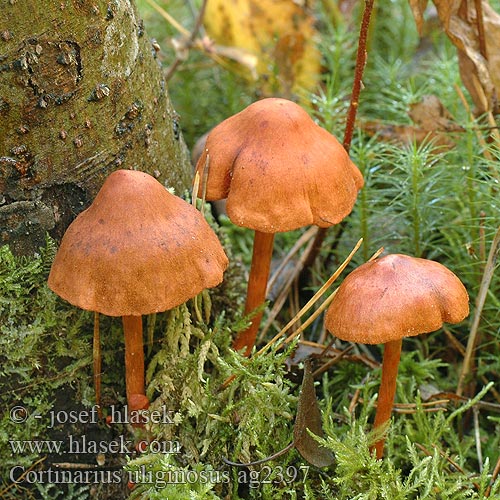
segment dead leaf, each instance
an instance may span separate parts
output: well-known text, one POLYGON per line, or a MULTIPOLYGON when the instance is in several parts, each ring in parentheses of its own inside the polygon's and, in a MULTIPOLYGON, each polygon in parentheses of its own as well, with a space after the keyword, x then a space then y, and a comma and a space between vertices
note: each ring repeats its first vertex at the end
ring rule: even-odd
POLYGON ((442 103, 438 97, 434 95, 424 95, 421 101, 410 106, 409 116, 415 124, 419 126, 426 131, 432 131, 436 130, 447 131, 463 131, 463 128, 454 121, 452 116, 442 103))
POLYGON ((365 121, 360 123, 361 128, 370 136, 377 135, 381 140, 389 142, 406 143, 410 143, 414 142, 419 144, 426 140, 432 141, 434 145, 452 149, 456 144, 450 133, 455 132, 464 132, 463 128, 454 121, 451 115, 436 95, 424 95, 421 101, 410 106, 409 115, 415 125, 402 125, 390 124, 377 120, 365 121))
POLYGON ((299 2, 286 0, 208 0, 204 22, 208 35, 218 44, 228 47, 234 47, 257 58, 256 71, 260 88, 264 95, 272 95, 278 93, 285 97, 301 89, 314 89, 318 82, 321 69, 321 55, 315 43, 319 35, 314 26, 314 20, 310 14, 311 0, 299 2))
MULTIPOLYGON (((493 10, 486 0, 482 1, 483 26, 485 35, 486 57, 481 53, 478 31, 478 21, 474 2, 463 0, 433 0, 444 31, 458 50, 459 67, 462 81, 469 92, 477 109, 477 113, 482 114, 488 111, 499 112, 497 91, 500 87, 500 15, 493 10)), ((427 4, 427 0, 409 0, 419 32, 422 28, 424 11, 427 4)))
POLYGON ((409 0, 410 7, 411 7, 416 24, 419 35, 422 36, 423 32, 424 20, 424 13, 428 4, 428 0, 409 0))
POLYGON ((325 467, 331 465, 334 461, 334 456, 329 450, 319 445, 308 432, 307 429, 319 437, 323 437, 322 422, 321 415, 315 392, 310 360, 306 360, 304 364, 304 373, 302 386, 299 398, 296 420, 294 426, 294 443, 296 448, 304 459, 313 465, 320 467, 325 467))

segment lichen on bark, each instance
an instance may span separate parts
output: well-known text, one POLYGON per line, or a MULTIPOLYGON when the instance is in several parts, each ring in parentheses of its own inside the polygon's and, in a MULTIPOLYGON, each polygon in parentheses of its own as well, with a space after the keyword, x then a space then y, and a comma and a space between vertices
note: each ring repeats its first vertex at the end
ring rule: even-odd
POLYGON ((108 174, 119 168, 138 169, 154 175, 159 181, 181 193, 189 184, 190 166, 186 147, 179 132, 178 117, 171 104, 161 70, 133 3, 127 0, 95 1, 83 0, 51 1, 10 0, 0 3, 0 244, 8 242, 16 253, 32 253, 43 243, 46 231, 58 239, 73 218, 90 203, 108 174))

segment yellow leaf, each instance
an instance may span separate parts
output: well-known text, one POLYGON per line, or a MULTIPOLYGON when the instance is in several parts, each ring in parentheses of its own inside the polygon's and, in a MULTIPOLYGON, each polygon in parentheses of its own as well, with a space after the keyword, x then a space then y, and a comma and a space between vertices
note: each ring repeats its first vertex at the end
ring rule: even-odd
MULTIPOLYGON (((208 0, 204 22, 208 34, 217 44, 239 48, 256 57, 258 61, 256 69, 258 78, 257 85, 264 95, 272 95, 279 94, 288 98, 302 89, 313 90, 318 81, 321 70, 321 56, 316 44, 319 35, 314 26, 314 20, 304 2, 297 2, 290 0, 208 0)), ((249 79, 253 76, 248 72, 249 79)))

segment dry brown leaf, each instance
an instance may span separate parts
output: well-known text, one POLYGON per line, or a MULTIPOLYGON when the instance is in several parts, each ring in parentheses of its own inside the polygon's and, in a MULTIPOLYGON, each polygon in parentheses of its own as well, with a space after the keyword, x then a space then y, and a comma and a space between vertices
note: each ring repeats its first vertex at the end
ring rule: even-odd
MULTIPOLYGON (((448 36, 458 50, 459 64, 462 81, 471 95, 479 113, 496 110, 497 106, 496 88, 491 75, 488 62, 480 53, 475 9, 472 3, 461 0, 434 0, 439 17, 448 36)), ((486 11, 495 14, 487 3, 483 2, 484 23, 485 33, 490 32, 487 38, 491 38, 491 26, 487 19, 486 11)), ((496 35, 500 36, 500 32, 496 35)))
POLYGON ((409 115, 413 122, 426 131, 432 131, 436 130, 445 131, 463 131, 462 127, 455 123, 452 116, 444 106, 437 96, 433 95, 424 95, 421 101, 410 106, 409 115))
POLYGON ((361 128, 370 136, 376 135, 382 141, 398 143, 414 143, 419 144, 426 140, 431 141, 435 146, 439 146, 450 149, 455 146, 454 141, 450 138, 448 134, 438 130, 433 131, 429 131, 422 128, 410 125, 400 125, 390 124, 375 120, 367 121, 360 124, 361 128))
POLYGON ((318 404, 314 387, 314 381, 311 368, 311 361, 307 360, 304 364, 304 376, 298 404, 297 414, 294 426, 294 445, 304 459, 310 463, 318 467, 323 467, 331 465, 334 461, 334 456, 329 450, 321 446, 312 438, 307 429, 319 437, 323 437, 322 423, 320 410, 318 404))
POLYGON ((463 132, 463 128, 454 121, 451 115, 436 95, 425 95, 420 102, 411 105, 408 115, 416 125, 403 125, 389 124, 378 120, 365 121, 360 124, 363 130, 370 135, 376 135, 382 140, 389 142, 408 143, 415 142, 418 144, 426 140, 430 140, 437 146, 442 146, 448 148, 454 147, 455 142, 450 135, 450 132, 463 132))
MULTIPOLYGON (((488 111, 499 112, 497 91, 500 87, 500 16, 489 4, 486 0, 481 1, 487 58, 481 54, 478 30, 478 21, 474 2, 463 0, 433 0, 441 23, 447 35, 458 50, 459 66, 462 81, 472 97, 479 115, 488 111)), ((423 14, 427 5, 427 0, 409 0, 419 32, 421 32, 423 24, 423 14)))
POLYGON ((419 35, 422 36, 423 32, 424 20, 424 13, 428 4, 428 0, 409 0, 410 7, 411 7, 416 24, 419 35))

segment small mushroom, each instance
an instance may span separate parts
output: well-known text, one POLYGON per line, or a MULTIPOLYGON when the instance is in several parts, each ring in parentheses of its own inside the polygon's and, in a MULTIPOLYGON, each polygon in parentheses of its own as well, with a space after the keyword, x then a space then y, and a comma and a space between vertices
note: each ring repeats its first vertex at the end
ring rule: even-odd
MULTIPOLYGON (((275 233, 292 230, 311 224, 327 227, 338 223, 351 212, 359 190, 363 185, 362 175, 335 137, 315 123, 301 107, 290 101, 278 98, 267 98, 254 103, 242 111, 219 124, 209 133, 204 150, 196 166, 202 180, 206 174, 206 200, 213 201, 227 198, 226 212, 233 223, 255 230, 253 253, 245 309, 248 314, 264 303, 275 233)), ((249 355, 254 345, 262 313, 254 317, 250 327, 239 334, 232 345, 236 350, 245 348, 245 354, 249 355)))
MULTIPOLYGON (((433 261, 400 254, 390 254, 360 266, 348 275, 340 286, 325 316, 325 327, 335 336, 346 341, 368 344, 384 344, 382 375, 375 419, 374 428, 379 428, 390 419, 396 388, 396 380, 403 338, 435 331, 442 327, 443 323, 459 323, 469 314, 468 294, 458 277, 441 264, 433 261)), ((383 454, 384 439, 380 439, 374 446, 377 458, 382 458, 383 454)))
POLYGON ((111 316, 122 316, 125 340, 125 365, 127 401, 132 411, 134 398, 145 393, 142 315, 164 311, 180 305, 204 289, 218 285, 228 264, 227 258, 216 236, 199 211, 178 197, 171 194, 156 180, 146 173, 128 170, 117 170, 108 177, 90 207, 80 214, 67 229, 53 263, 48 280, 49 287, 61 297, 76 306, 111 316))

